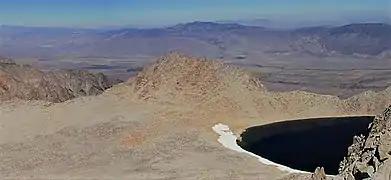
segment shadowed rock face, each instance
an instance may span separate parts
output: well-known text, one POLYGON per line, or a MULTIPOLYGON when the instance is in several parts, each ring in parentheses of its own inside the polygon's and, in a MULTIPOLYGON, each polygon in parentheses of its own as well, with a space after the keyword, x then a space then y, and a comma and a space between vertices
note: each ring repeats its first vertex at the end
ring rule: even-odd
POLYGON ((30 100, 43 100, 53 102, 62 102, 76 97, 90 95, 96 95, 101 93, 110 86, 106 76, 102 74, 93 74, 83 70, 64 70, 48 72, 49 71, 41 71, 33 68, 27 65, 20 65, 9 59, 3 58, 0 61, 0 101, 5 101, 17 99, 30 100))
POLYGON ((337 175, 338 171, 339 163, 347 153, 347 149, 352 142, 352 137, 365 132, 368 126, 374 117, 370 116, 364 116, 360 117, 345 117, 323 118, 289 121, 249 128, 242 135, 242 141, 238 143, 245 149, 272 161, 295 169, 312 172, 319 166, 324 167, 325 173, 337 175))

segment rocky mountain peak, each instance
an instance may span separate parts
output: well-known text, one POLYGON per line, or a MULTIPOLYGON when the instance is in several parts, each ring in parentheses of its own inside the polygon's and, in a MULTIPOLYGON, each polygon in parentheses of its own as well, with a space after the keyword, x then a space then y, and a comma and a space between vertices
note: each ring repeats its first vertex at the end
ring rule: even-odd
POLYGON ((157 62, 146 68, 135 78, 131 80, 132 85, 134 85, 134 90, 144 99, 155 98, 162 95, 166 97, 183 97, 195 99, 210 98, 218 97, 228 91, 234 91, 233 88, 238 88, 244 90, 264 89, 263 84, 256 78, 239 68, 234 67, 218 62, 212 61, 205 59, 199 59, 190 57, 177 52, 173 52, 159 58, 157 62))

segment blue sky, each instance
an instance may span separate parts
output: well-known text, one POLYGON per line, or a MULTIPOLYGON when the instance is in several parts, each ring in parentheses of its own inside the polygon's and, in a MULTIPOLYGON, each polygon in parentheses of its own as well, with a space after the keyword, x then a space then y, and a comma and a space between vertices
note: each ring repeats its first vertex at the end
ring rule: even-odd
POLYGON ((218 20, 262 18, 267 17, 288 17, 320 19, 342 16, 343 13, 350 12, 366 12, 387 13, 390 9, 390 0, 0 0, 0 24, 7 25, 48 26, 98 27, 103 26, 142 25, 158 25, 173 24, 181 22, 200 20, 207 21, 218 20))

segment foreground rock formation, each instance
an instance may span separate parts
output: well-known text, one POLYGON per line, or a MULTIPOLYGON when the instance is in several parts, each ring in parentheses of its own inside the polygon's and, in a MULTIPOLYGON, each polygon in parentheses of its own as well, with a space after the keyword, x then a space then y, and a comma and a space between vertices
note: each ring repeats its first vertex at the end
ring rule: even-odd
POLYGON ((315 174, 312 174, 311 178, 314 180, 326 180, 327 178, 327 177, 323 168, 317 168, 314 173, 315 174))
MULTIPOLYGON (((268 165, 263 164, 253 157, 225 148, 217 141, 218 136, 211 128, 218 123, 227 124, 237 137, 247 127, 285 120, 332 116, 375 115, 380 113, 390 102, 391 88, 380 92, 367 92, 345 100, 335 97, 297 91, 284 93, 269 92, 259 79, 239 68, 208 60, 192 58, 178 53, 172 53, 159 59, 156 63, 144 69, 138 76, 107 90, 102 95, 76 98, 63 103, 46 104, 33 101, 0 103, 0 179, 160 179, 214 179, 218 180, 255 179, 295 179, 312 178, 307 174, 290 174, 268 165)), ((324 179, 323 171, 319 169, 313 177, 324 179)))
POLYGON ((391 110, 391 105, 381 114, 376 117, 370 127, 368 134, 363 135, 354 137, 354 142, 349 148, 347 157, 341 163, 340 172, 340 176, 347 180, 359 180, 363 179, 370 178, 374 180, 391 180, 391 110))
POLYGON ((47 72, 38 70, 27 65, 20 65, 9 59, 1 58, 0 63, 0 101, 8 101, 17 99, 28 100, 43 100, 53 102, 62 102, 77 97, 89 95, 96 95, 101 93, 110 86, 106 76, 102 74, 93 74, 83 70, 64 70, 47 72))

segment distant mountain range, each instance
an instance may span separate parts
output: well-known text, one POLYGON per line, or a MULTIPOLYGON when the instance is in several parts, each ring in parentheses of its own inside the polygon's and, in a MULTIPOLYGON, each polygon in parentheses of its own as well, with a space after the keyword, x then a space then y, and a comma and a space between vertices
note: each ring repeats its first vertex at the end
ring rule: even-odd
POLYGON ((191 22, 164 28, 141 29, 129 28, 110 30, 79 29, 65 28, 41 28, 6 26, 0 26, 0 54, 4 56, 19 57, 30 57, 45 58, 77 56, 99 56, 103 57, 122 56, 135 56, 140 55, 157 56, 172 51, 178 51, 192 55, 213 58, 230 58, 252 56, 256 56, 260 54, 293 53, 305 53, 320 56, 326 56, 332 54, 377 56, 386 53, 391 50, 391 25, 383 23, 360 23, 334 27, 324 26, 308 27, 291 30, 277 30, 259 26, 242 25, 235 23, 191 22))
POLYGON ((364 23, 374 22, 379 23, 391 24, 391 19, 388 17, 380 16, 382 17, 360 18, 355 18, 353 17, 349 19, 343 20, 326 20, 322 21, 306 20, 297 20, 275 19, 269 19, 265 18, 255 19, 247 19, 231 20, 227 20, 215 21, 218 23, 233 23, 250 26, 261 26, 274 29, 289 29, 289 30, 308 27, 321 26, 342 26, 347 24, 364 23))
POLYGON ((258 18, 251 18, 223 20, 217 21, 219 23, 234 23, 243 25, 256 26, 261 26, 269 28, 278 29, 295 29, 307 27, 326 26, 341 26, 349 24, 360 23, 380 23, 391 24, 391 18, 388 14, 377 11, 367 11, 347 11, 341 14, 331 13, 327 13, 312 15, 293 15, 267 16, 262 17, 258 18), (315 19, 312 17, 317 17, 315 19))

